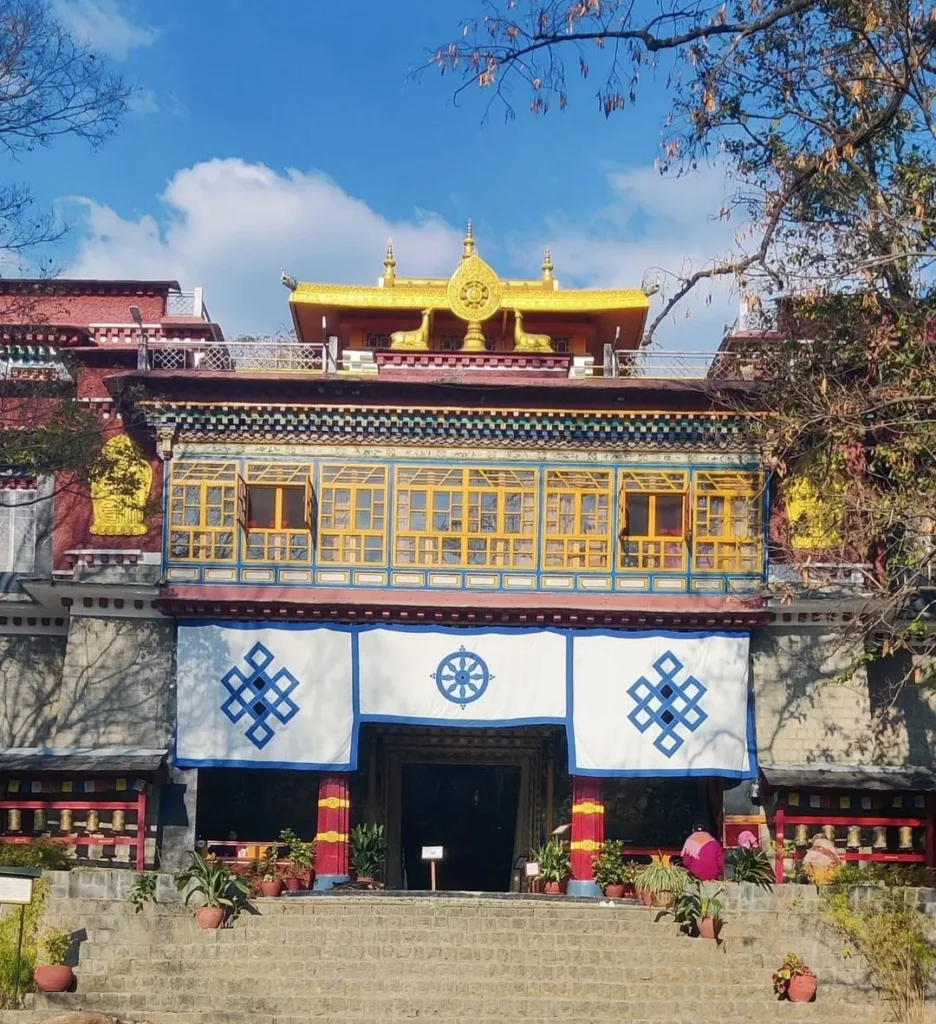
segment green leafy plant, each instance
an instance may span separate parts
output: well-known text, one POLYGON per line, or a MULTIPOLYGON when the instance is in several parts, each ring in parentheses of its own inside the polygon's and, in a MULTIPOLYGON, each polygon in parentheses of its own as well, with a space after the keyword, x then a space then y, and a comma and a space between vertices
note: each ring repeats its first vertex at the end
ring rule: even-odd
POLYGON ((636 890, 636 881, 642 866, 639 861, 630 860, 625 862, 623 869, 623 884, 633 886, 636 890))
POLYGON ((5 866, 30 867, 38 867, 48 870, 70 870, 74 862, 68 855, 64 846, 47 839, 40 838, 31 843, 13 843, 0 841, 0 865, 5 866))
POLYGON ((351 831, 350 840, 350 855, 351 865, 357 878, 376 878, 381 873, 386 856, 387 844, 384 826, 376 823, 366 824, 357 824, 351 831))
POLYGON ((47 880, 39 879, 34 886, 32 903, 24 907, 23 916, 23 935, 22 956, 18 964, 17 953, 20 916, 18 912, 12 913, 0 920, 0 1009, 19 1008, 20 1002, 14 999, 14 993, 18 993, 20 997, 34 988, 33 973, 38 962, 38 938, 39 928, 49 893, 49 886, 47 880))
POLYGON ((872 889, 856 891, 837 878, 824 894, 826 904, 823 917, 864 959, 875 985, 891 1005, 898 1020, 907 1024, 922 1024, 927 992, 936 964, 936 952, 929 940, 926 915, 919 909, 914 891, 880 884, 872 889))
POLYGON ((73 932, 50 928, 44 932, 39 945, 38 963, 55 966, 62 965, 66 963, 73 944, 73 932))
POLYGON ((544 882, 560 884, 571 874, 570 854, 565 844, 558 837, 554 837, 531 852, 531 860, 540 866, 540 877, 544 882))
POLYGON ((766 852, 762 849, 751 847, 732 850, 729 854, 728 861, 734 881, 754 884, 768 891, 772 889, 775 879, 775 873, 766 852))
POLYGON ((772 982, 775 993, 781 998, 787 998, 791 979, 797 976, 813 976, 813 972, 802 959, 792 953, 788 953, 779 968, 772 976, 772 982))
POLYGON ((205 907, 224 907, 236 914, 249 892, 249 884, 237 875, 222 861, 212 854, 205 856, 194 850, 190 855, 191 861, 188 867, 175 873, 174 880, 178 890, 185 893, 186 905, 195 895, 201 895, 205 907))
POLYGON ((680 866, 672 864, 670 855, 658 855, 653 857, 650 864, 642 865, 637 873, 635 884, 638 892, 648 894, 654 899, 668 894, 675 900, 684 889, 690 877, 688 872, 680 866))
POLYGON ((623 855, 624 845, 620 840, 606 840, 602 843, 599 853, 592 858, 592 865, 595 881, 602 889, 610 885, 621 885, 625 883, 625 864, 623 855))
POLYGON ((128 902, 134 906, 135 913, 139 913, 146 903, 156 903, 157 875, 151 872, 145 872, 137 875, 135 882, 128 895, 128 902))
POLYGON ((682 932, 692 935, 696 933, 698 921, 704 918, 719 922, 722 918, 723 904, 721 900, 724 891, 723 886, 711 891, 707 889, 705 883, 693 878, 687 881, 682 891, 675 895, 672 906, 663 910, 664 914, 672 916, 682 932))
POLYGON ((288 870, 289 876, 298 878, 303 877, 309 873, 314 865, 315 857, 315 846, 314 841, 308 843, 302 840, 293 830, 286 828, 281 831, 279 839, 288 849, 289 866, 288 870))

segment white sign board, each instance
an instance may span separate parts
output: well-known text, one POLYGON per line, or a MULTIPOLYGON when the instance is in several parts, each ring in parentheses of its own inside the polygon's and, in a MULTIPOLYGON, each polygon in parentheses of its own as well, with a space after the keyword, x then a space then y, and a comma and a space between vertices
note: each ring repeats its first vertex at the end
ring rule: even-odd
POLYGON ((423 861, 441 861, 443 858, 443 846, 423 846, 421 856, 423 861))
POLYGON ((529 878, 534 878, 540 876, 540 863, 529 861, 525 863, 525 875, 529 878))
POLYGON ((18 876, 0 875, 0 904, 28 905, 32 902, 34 878, 18 876))

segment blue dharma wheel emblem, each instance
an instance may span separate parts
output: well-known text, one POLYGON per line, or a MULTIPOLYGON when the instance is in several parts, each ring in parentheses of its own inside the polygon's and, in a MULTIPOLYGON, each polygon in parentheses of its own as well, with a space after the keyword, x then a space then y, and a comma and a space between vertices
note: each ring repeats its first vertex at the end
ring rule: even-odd
POLYGON ((445 699, 462 707, 479 699, 485 692, 490 682, 494 677, 490 672, 486 663, 480 656, 467 650, 462 646, 459 650, 443 658, 433 676, 441 694, 445 699))

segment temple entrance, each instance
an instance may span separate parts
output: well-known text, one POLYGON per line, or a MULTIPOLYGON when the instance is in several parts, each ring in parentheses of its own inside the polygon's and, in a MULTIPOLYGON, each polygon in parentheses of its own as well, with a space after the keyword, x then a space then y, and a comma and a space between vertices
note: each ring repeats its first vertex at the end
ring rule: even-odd
POLYGON ((510 889, 522 769, 516 766, 460 764, 404 763, 402 767, 401 837, 405 888, 425 890, 430 888, 429 865, 421 860, 422 846, 442 846, 446 855, 436 868, 437 889, 446 890, 481 891, 506 891, 510 889))

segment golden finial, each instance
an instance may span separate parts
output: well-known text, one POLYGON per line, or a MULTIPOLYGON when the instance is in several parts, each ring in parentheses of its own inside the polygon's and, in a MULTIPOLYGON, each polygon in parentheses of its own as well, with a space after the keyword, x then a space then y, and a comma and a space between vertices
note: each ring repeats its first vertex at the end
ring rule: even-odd
POLYGON ((389 239, 388 241, 384 263, 384 271, 383 280, 385 284, 391 284, 395 279, 395 272, 396 262, 393 249, 392 239, 389 239))
POLYGON ((472 223, 470 218, 467 223, 466 235, 463 244, 463 259, 466 259, 475 254, 476 249, 472 223))
POLYGON ((544 258, 542 266, 542 280, 545 282, 552 282, 554 278, 554 266, 551 257, 550 249, 547 247, 544 253, 544 258))

